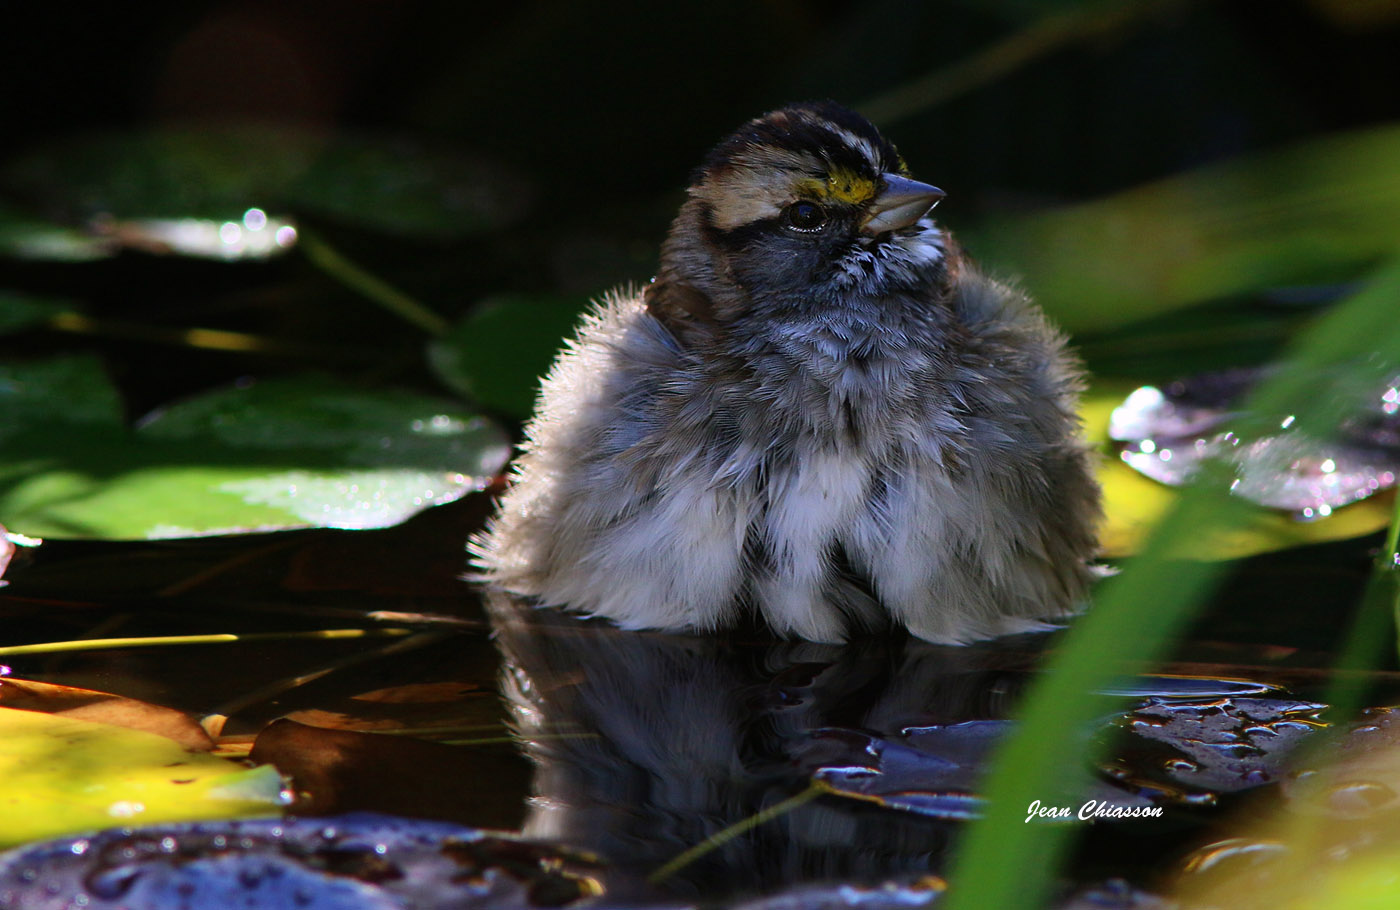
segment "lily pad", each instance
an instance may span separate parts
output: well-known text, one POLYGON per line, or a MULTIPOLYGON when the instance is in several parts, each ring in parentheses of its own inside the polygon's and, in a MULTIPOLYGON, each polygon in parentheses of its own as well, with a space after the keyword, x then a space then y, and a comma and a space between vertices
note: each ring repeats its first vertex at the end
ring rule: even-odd
POLYGON ((248 769, 204 753, 190 753, 168 738, 153 733, 25 710, 0 707, 0 805, 5 823, 0 828, 0 844, 11 845, 42 838, 130 823, 242 817, 278 813, 285 802, 281 777, 271 766, 248 769))
POLYGON ((139 907, 298 907, 307 910, 382 910, 393 907, 446 908, 519 908, 577 906, 602 895, 595 863, 570 850, 449 824, 359 813, 323 819, 214 822, 107 831, 88 837, 47 842, 0 855, 0 892, 27 908, 89 907, 93 910, 139 907))
MULTIPOLYGON (((1177 489, 1152 481, 1120 460, 1108 435, 1111 415, 1136 384, 1106 382, 1096 386, 1085 398, 1082 409, 1087 437, 1107 453, 1098 462, 1098 478, 1104 491, 1105 519, 1099 531, 1104 553, 1111 559, 1136 553, 1153 526, 1168 513, 1181 495, 1177 489)), ((1393 499, 1383 493, 1334 511, 1328 518, 1303 523, 1287 513, 1260 507, 1245 526, 1222 533, 1208 528, 1179 548, 1178 556, 1211 560, 1228 560, 1308 544, 1359 537, 1386 528, 1393 514, 1393 499)))
POLYGON ((1286 775, 1288 761, 1303 739, 1327 725, 1319 717, 1325 705, 1293 699, 1242 697, 1180 702, 1152 698, 1115 722, 1136 735, 1119 740, 1118 752, 1101 765, 1103 772, 1123 786, 1158 800, 1198 806, 1214 804, 1219 794, 1238 792, 1277 781, 1286 775))
MULTIPOLYGON (((977 787, 996 744, 1004 738, 1012 722, 1003 720, 975 720, 951 724, 909 728, 893 739, 833 728, 815 731, 801 752, 803 766, 816 766, 810 776, 828 792, 877 804, 892 809, 944 819, 969 819, 981 816, 985 806, 977 787)), ((1075 781, 1068 792, 1048 794, 1045 803, 1057 806, 1082 805, 1088 800, 1116 818, 1134 818, 1144 814, 1152 803, 1141 795, 1118 789, 1085 774, 1075 781)))
POLYGON ((122 423, 118 396, 91 358, 74 357, 0 366, 0 523, 29 536, 121 539, 189 536, 305 527, 372 528, 392 526, 421 511, 483 487, 503 466, 511 450, 502 430, 456 403, 398 391, 348 388, 321 378, 275 380, 213 391, 154 413, 132 430, 122 423))
POLYGON ((1306 520, 1320 517, 1393 486, 1400 469, 1400 377, 1396 375, 1370 394, 1353 401, 1339 400, 1336 413, 1348 416, 1322 432, 1302 430, 1291 415, 1267 415, 1268 431, 1256 435, 1246 428, 1252 415, 1239 413, 1244 394, 1262 374, 1261 370, 1236 370, 1192 376, 1163 387, 1144 386, 1132 392, 1112 414, 1108 435, 1125 444, 1121 456, 1125 463, 1152 479, 1175 486, 1189 481, 1207 459, 1223 460, 1233 467, 1232 493, 1269 507, 1287 510, 1306 520))

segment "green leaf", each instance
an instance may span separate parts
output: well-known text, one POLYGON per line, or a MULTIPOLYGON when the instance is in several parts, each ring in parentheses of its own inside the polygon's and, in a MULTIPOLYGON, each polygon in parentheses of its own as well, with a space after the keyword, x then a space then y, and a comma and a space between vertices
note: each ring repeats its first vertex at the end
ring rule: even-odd
POLYGON ((69 358, 0 367, 0 520, 8 529, 33 536, 121 539, 188 536, 303 527, 372 528, 391 526, 422 510, 480 488, 499 471, 510 454, 508 440, 497 427, 450 402, 396 391, 347 389, 324 379, 280 380, 215 391, 157 412, 132 431, 121 423, 116 395, 90 358, 69 358))
POLYGON ((191 752, 159 734, 30 711, 0 707, 0 811, 6 822, 0 829, 0 846, 122 825, 277 814, 286 803, 281 777, 271 765, 248 769, 208 754, 191 752))
POLYGON ((440 378, 453 389, 497 411, 522 418, 531 414, 541 378, 586 309, 580 300, 513 296, 490 299, 475 308, 444 337, 431 343, 428 350, 429 363, 440 378))
POLYGON ((69 356, 49 360, 6 364, 0 362, 0 443, 9 451, 30 431, 55 424, 110 428, 118 428, 124 419, 119 395, 108 381, 96 359, 82 356, 69 356))
POLYGON ((1288 285, 1345 281, 1392 256, 1400 239, 1400 125, 1326 137, 1280 151, 1251 156, 1139 187, 1102 200, 981 228, 969 247, 1003 273, 1018 275, 1060 324, 1074 331, 1115 326, 1201 302, 1288 285))

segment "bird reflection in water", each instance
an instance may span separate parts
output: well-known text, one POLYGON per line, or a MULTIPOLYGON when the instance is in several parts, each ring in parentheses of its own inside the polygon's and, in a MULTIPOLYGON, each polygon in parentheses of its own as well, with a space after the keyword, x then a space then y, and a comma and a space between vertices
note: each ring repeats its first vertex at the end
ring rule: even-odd
MULTIPOLYGON (((849 779, 873 775, 879 747, 902 739, 910 729, 968 731, 951 749, 972 764, 990 747, 986 721, 998 721, 1035 655, 1038 638, 1024 637, 968 647, 938 646, 907 638, 879 638, 843 645, 765 641, 758 633, 721 638, 624 631, 495 592, 489 603, 504 661, 503 688, 519 736, 536 769, 524 834, 597 853, 615 872, 608 892, 617 900, 687 849, 806 790, 812 778, 828 773, 849 779)), ((714 898, 815 880, 866 883, 921 880, 942 870, 957 821, 882 807, 877 797, 855 798, 825 794, 753 827, 656 883, 669 894, 714 898)), ((969 780, 977 768, 931 754, 917 776, 940 783, 969 780)))

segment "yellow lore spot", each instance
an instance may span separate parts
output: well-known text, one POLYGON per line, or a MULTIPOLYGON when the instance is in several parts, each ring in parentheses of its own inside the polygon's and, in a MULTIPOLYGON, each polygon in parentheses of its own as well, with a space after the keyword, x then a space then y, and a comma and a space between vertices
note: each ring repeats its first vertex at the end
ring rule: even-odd
POLYGON ((877 194, 877 185, 875 180, 846 169, 836 168, 830 171, 825 180, 809 179, 800 181, 797 188, 804 194, 823 201, 857 205, 867 202, 877 194))
POLYGON ((830 198, 849 204, 858 204, 866 202, 876 194, 876 186, 873 180, 844 169, 833 169, 828 175, 826 186, 830 198))

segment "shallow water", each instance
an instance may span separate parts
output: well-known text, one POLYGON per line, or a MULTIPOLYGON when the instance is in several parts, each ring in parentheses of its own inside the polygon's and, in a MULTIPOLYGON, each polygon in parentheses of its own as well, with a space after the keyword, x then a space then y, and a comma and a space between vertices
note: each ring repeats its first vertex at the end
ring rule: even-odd
MULTIPOLYGON (((461 543, 489 506, 481 495, 383 532, 308 532, 162 543, 49 543, 18 556, 0 596, 8 643, 229 632, 264 636, 235 643, 113 647, 1 658, 15 676, 118 693, 204 716, 223 715, 221 747, 276 764, 300 793, 293 814, 311 816, 367 810, 517 832, 547 845, 600 857, 588 874, 603 894, 572 893, 568 903, 631 903, 731 899, 834 883, 875 887, 894 880, 928 898, 927 876, 940 874, 965 820, 980 813, 978 786, 987 759, 1055 634, 1014 637, 970 647, 936 646, 906 639, 876 639, 838 646, 772 641, 754 629, 711 638, 630 632, 496 597, 486 603, 458 577, 464 567, 461 543), (371 630, 382 637, 319 640, 276 635, 342 627, 371 630), (673 869, 667 865, 694 845, 723 832, 729 840, 673 869), (736 833, 732 827, 767 811, 773 816, 736 833)), ((1243 798, 1283 802, 1293 749, 1329 721, 1320 698, 1348 611, 1367 574, 1369 541, 1353 541, 1244 561, 1168 664, 1114 686, 1122 707, 1084 735, 1112 738, 1107 760, 1088 768, 1076 754, 1046 757, 1082 767, 1065 792, 1044 794, 1041 809, 1076 811, 1091 800, 1098 811, 1065 875, 1064 889, 1107 887, 1104 906, 1127 906, 1145 896, 1117 879, 1156 889, 1189 852, 1213 841, 1243 798)), ((1369 704, 1391 705, 1400 691, 1394 666, 1370 673, 1369 704)), ((791 892, 794 906, 817 906, 817 892, 791 892)), ((911 892, 892 891, 889 902, 912 901, 911 892)))

